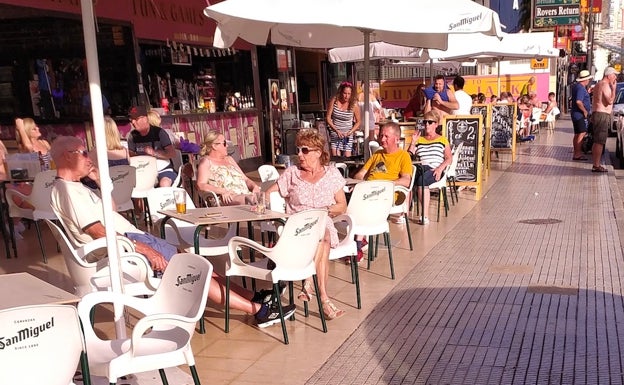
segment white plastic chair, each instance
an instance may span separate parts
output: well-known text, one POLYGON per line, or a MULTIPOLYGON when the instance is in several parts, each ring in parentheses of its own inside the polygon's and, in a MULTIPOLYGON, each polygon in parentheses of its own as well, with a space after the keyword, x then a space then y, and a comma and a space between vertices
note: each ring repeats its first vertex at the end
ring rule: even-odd
POLYGON ((349 176, 348 164, 341 162, 337 162, 336 164, 335 162, 335 167, 340 170, 340 171, 343 176, 343 177, 348 178, 349 176))
POLYGON ((154 295, 148 298, 135 297, 116 292, 98 292, 87 294, 78 305, 78 312, 83 325, 90 370, 93 375, 107 377, 110 384, 115 384, 118 378, 130 374, 158 369, 163 383, 167 383, 164 369, 184 364, 188 365, 196 385, 200 383, 190 342, 195 330, 195 325, 202 315, 205 309, 213 268, 211 264, 202 257, 191 253, 174 254, 163 275, 161 283, 154 295), (91 310, 96 306, 103 303, 113 303, 135 309, 144 315, 135 325, 129 338, 123 339, 103 340, 98 337, 90 321, 91 310))
MULTIPOLYGON (((170 218, 165 225, 165 238, 167 242, 186 252, 195 252, 194 245, 194 234, 197 227, 190 223, 172 218, 170 218)), ((236 235, 236 224, 231 224, 228 228, 227 232, 223 237, 217 238, 209 238, 199 237, 199 254, 203 256, 216 256, 228 253, 228 243, 229 239, 236 235)), ((162 187, 148 191, 147 198, 149 205, 160 210, 175 210, 174 190, 179 190, 186 191, 182 189, 171 187, 162 187)), ((155 211, 152 214, 153 230, 156 236, 160 236, 163 216, 155 211)), ((194 209, 195 205, 187 194, 187 209, 194 209)))
POLYGON ((357 245, 355 239, 355 235, 353 224, 353 220, 349 214, 342 214, 332 218, 335 225, 344 230, 344 235, 337 246, 330 249, 329 260, 337 260, 345 257, 349 257, 350 261, 352 280, 356 287, 357 308, 361 309, 361 302, 358 267, 356 258, 357 256, 357 245))
POLYGON ((136 184, 136 168, 129 165, 117 165, 109 168, 109 172, 113 185, 112 197, 116 205, 116 211, 121 212, 130 211, 135 225, 137 226, 132 197, 132 193, 136 184))
POLYGON ((369 144, 369 155, 371 156, 377 151, 382 148, 380 144, 376 141, 370 141, 369 144))
POLYGON ((86 363, 85 348, 81 327, 76 308, 68 305, 32 305, 0 310, 0 329, 5 343, 14 338, 13 343, 7 345, 0 349, 0 361, 2 365, 0 372, 0 384, 41 385, 74 385, 73 379, 77 366, 80 360, 83 372, 84 384, 90 385, 89 371, 86 363), (34 335, 27 330, 38 330, 38 335, 34 335))
POLYGON ((452 161, 446 171, 447 184, 450 188, 450 192, 451 200, 453 206, 457 200, 458 203, 458 195, 456 181, 457 181, 456 176, 456 170, 460 154, 463 148, 464 143, 460 142, 455 149, 452 157, 452 161))
MULTIPOLYGON (((51 205, 51 192, 56 176, 56 170, 49 170, 37 173, 34 179, 32 191, 30 195, 25 195, 15 190, 11 189, 6 191, 6 198, 9 208, 9 217, 14 218, 24 218, 32 220, 34 222, 44 262, 47 264, 47 257, 43 243, 40 226, 38 221, 42 219, 47 219, 54 220, 58 218, 52 210, 51 205), (19 207, 14 200, 14 196, 30 204, 34 209, 19 207)), ((15 235, 13 231, 11 235, 14 245, 15 243, 15 235)))
MULTIPOLYGON (((239 276, 270 281, 273 283, 274 298, 280 298, 279 291, 279 281, 288 281, 303 280, 312 276, 314 283, 315 292, 319 292, 314 258, 318 245, 325 233, 327 214, 326 210, 315 209, 301 212, 292 215, 287 219, 279 239, 273 248, 268 248, 246 238, 238 236, 232 238, 229 242, 229 259, 226 263, 226 300, 225 309, 226 313, 225 328, 226 333, 229 332, 229 294, 230 280, 232 276, 239 276), (239 250, 249 248, 267 257, 248 264, 239 257, 239 250), (274 262, 276 268, 270 269, 268 265, 269 260, 274 262), (292 256, 296 249, 296 259, 292 256)), ((284 315, 281 302, 278 300, 284 343, 288 345, 288 337, 284 321, 284 315)), ((325 319, 320 298, 318 295, 317 299, 323 332, 327 331, 325 319)))
MULTIPOLYGON (((49 220, 45 220, 61 249, 62 254, 74 287, 74 293, 81 297, 88 293, 96 291, 105 291, 110 289, 110 274, 107 257, 95 262, 87 262, 85 258, 88 254, 96 250, 106 248, 106 238, 100 238, 81 246, 76 246, 61 228, 49 220)), ((144 256, 135 252, 134 245, 132 241, 122 236, 117 236, 119 251, 120 269, 123 273, 124 293, 131 295, 152 295, 160 283, 160 279, 153 277, 151 266, 144 256)))
POLYGON ((132 194, 132 198, 144 200, 145 208, 144 206, 145 214, 145 221, 147 225, 150 220, 150 212, 149 205, 147 202, 147 193, 155 188, 157 181, 158 170, 157 167, 156 158, 151 156, 143 155, 130 157, 130 165, 136 167, 136 184, 132 194))
POLYGON ((348 204, 346 213, 353 219, 354 234, 369 236, 368 262, 367 267, 370 270, 370 264, 373 257, 373 236, 384 234, 384 241, 388 250, 391 278, 395 279, 389 228, 388 219, 394 200, 394 184, 390 181, 377 180, 373 181, 364 181, 356 184, 348 204))
POLYGON ((395 195, 398 195, 402 199, 399 204, 393 203, 392 208, 391 206, 390 214, 400 214, 403 218, 405 225, 408 238, 410 252, 413 250, 413 246, 409 224, 409 220, 408 215, 410 211, 410 205, 412 201, 413 187, 415 182, 417 169, 415 166, 412 166, 412 173, 409 186, 410 187, 406 187, 398 185, 394 186, 395 195))
POLYGON ((441 220, 440 219, 440 208, 443 202, 445 211, 445 216, 448 216, 448 212, 449 208, 447 192, 447 172, 449 167, 447 167, 443 175, 439 180, 428 186, 430 191, 435 189, 439 190, 438 199, 437 221, 441 220))
POLYGON ((261 182, 264 182, 278 179, 279 178, 279 174, 275 166, 271 165, 262 165, 258 167, 258 172, 261 182))

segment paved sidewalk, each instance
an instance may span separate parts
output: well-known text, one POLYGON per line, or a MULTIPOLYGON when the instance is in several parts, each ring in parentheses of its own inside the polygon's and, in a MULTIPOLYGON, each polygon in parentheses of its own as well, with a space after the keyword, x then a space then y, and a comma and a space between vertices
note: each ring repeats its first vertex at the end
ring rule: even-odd
POLYGON ((520 145, 517 163, 510 166, 469 213, 405 277, 369 315, 355 331, 309 380, 307 384, 623 384, 624 301, 621 295, 624 272, 621 239, 622 203, 613 169, 607 174, 591 173, 591 162, 571 161, 571 122, 563 117, 558 123, 556 133, 543 130, 534 143, 520 145))

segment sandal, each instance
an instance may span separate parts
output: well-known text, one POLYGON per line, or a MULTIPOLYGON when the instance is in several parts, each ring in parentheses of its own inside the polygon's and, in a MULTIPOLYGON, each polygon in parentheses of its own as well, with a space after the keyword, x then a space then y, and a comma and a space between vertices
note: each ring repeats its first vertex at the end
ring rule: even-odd
POLYGON ((592 166, 592 172, 601 173, 605 173, 609 171, 604 167, 602 165, 597 167, 596 166, 592 166))
POLYGON ((332 300, 328 299, 324 301, 322 306, 325 319, 330 320, 336 319, 344 315, 346 312, 343 310, 338 309, 331 301, 332 300))
POLYGON ((311 300, 311 296, 316 294, 314 291, 312 284, 309 281, 305 280, 301 291, 298 295, 298 299, 304 301, 309 301, 311 300))

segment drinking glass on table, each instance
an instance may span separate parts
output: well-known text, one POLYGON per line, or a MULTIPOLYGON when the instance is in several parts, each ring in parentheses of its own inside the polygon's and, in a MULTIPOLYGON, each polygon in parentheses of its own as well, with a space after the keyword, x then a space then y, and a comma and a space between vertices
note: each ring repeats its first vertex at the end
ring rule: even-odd
POLYGON ((259 214, 266 214, 266 210, 265 193, 261 191, 255 193, 256 203, 256 213, 259 214))
POLYGON ((186 213, 186 199, 187 195, 185 190, 175 190, 174 193, 174 197, 176 205, 176 209, 177 213, 184 214, 186 213))

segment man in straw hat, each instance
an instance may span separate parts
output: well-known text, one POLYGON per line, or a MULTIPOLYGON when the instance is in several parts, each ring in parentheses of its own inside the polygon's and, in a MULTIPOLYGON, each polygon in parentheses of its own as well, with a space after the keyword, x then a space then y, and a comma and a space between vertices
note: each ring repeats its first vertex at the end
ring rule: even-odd
POLYGON ((572 104, 571 109, 571 117, 574 129, 573 146, 573 160, 580 161, 587 160, 587 158, 583 156, 581 146, 583 140, 588 130, 588 119, 591 112, 591 101, 590 96, 587 90, 587 85, 592 76, 588 70, 582 70, 572 86, 571 93, 572 104))
POLYGON ((606 173, 607 170, 601 163, 602 154, 608 135, 609 128, 612 123, 612 117, 611 117, 613 105, 616 95, 616 85, 618 72, 612 67, 607 67, 604 72, 603 78, 597 83, 593 91, 592 110, 591 120, 593 128, 593 136, 594 142, 592 148, 592 172, 602 173, 606 173))

